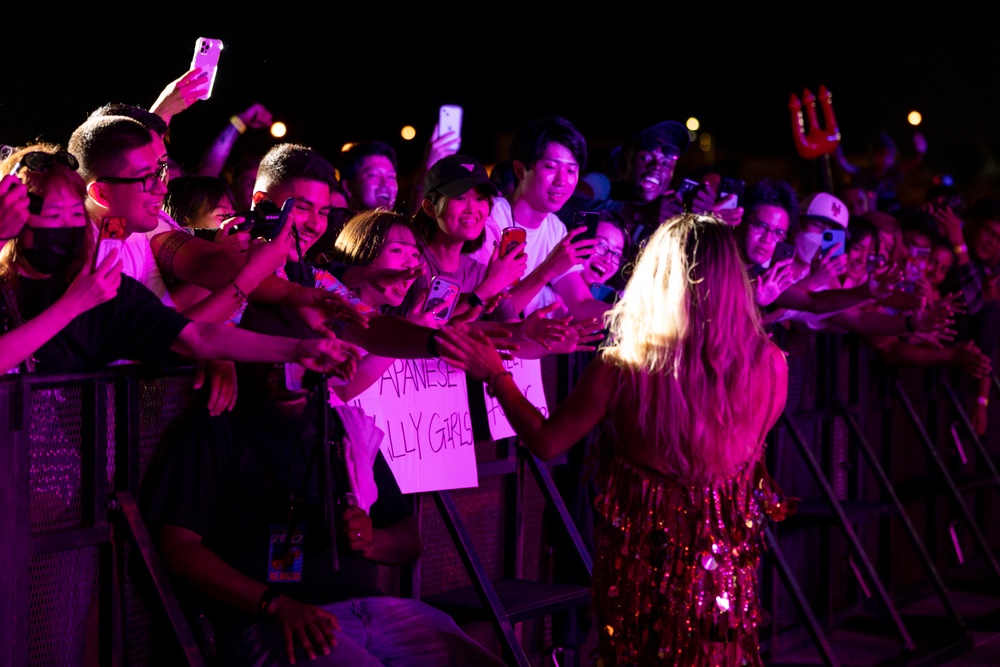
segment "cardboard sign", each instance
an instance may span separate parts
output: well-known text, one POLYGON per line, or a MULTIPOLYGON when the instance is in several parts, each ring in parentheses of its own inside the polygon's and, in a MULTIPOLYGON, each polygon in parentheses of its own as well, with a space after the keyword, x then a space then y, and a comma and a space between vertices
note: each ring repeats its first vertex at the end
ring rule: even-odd
MULTIPOLYGON (((510 361, 504 361, 505 368, 512 373, 513 379, 530 403, 536 407, 546 418, 549 413, 542 378, 540 360, 516 358, 510 361)), ((494 440, 510 437, 516 435, 509 423, 503 410, 496 399, 485 394, 485 385, 483 389, 489 427, 494 440)))
POLYGON ((385 434, 380 448, 394 474, 402 493, 409 493, 473 487, 478 486, 478 479, 465 373, 438 359, 396 359, 371 387, 350 402, 375 419, 376 424, 385 434))

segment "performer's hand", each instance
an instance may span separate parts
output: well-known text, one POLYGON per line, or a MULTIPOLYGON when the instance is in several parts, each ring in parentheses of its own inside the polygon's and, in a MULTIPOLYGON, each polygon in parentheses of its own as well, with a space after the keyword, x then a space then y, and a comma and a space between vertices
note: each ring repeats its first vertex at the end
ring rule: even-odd
POLYGON ((277 626, 285 641, 289 664, 295 665, 295 645, 299 644, 311 660, 316 660, 317 651, 329 656, 331 648, 336 646, 334 631, 340 629, 336 616, 320 607, 300 603, 281 595, 274 599, 267 611, 267 615, 277 626))

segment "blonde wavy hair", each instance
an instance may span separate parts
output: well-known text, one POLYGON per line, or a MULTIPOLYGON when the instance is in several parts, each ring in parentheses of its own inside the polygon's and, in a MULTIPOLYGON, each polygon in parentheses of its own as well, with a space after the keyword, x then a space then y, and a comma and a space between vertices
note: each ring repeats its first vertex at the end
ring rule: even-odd
POLYGON ((754 370, 763 358, 768 340, 761 326, 750 285, 732 228, 714 217, 688 214, 666 220, 648 240, 621 299, 605 317, 612 343, 604 349, 603 358, 622 372, 616 403, 637 408, 639 429, 647 442, 652 444, 663 467, 685 481, 709 481, 736 473, 756 451, 757 439, 753 410, 754 370))

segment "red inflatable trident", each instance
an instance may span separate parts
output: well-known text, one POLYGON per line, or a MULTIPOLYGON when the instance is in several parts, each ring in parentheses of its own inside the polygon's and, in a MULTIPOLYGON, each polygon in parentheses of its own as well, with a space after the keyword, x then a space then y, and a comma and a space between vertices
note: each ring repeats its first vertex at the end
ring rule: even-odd
POLYGON ((823 157, 823 175, 827 192, 832 192, 832 174, 830 164, 830 156, 838 147, 840 140, 840 134, 832 107, 832 95, 822 84, 819 89, 819 103, 822 108, 825 127, 820 127, 816 111, 817 99, 808 89, 804 89, 801 102, 794 92, 790 97, 788 107, 790 111, 793 136, 798 153, 808 161, 823 157), (808 117, 809 127, 807 132, 803 111, 803 104, 808 117))

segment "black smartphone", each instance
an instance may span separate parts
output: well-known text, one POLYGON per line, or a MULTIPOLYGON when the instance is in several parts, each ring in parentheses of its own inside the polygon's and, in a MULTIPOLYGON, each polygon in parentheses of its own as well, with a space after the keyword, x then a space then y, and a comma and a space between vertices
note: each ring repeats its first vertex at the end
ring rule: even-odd
POLYGON ((575 213, 570 231, 580 227, 585 227, 586 229, 575 237, 573 242, 577 241, 596 238, 597 226, 599 218, 599 213, 595 212, 579 211, 575 213))
POLYGON ((780 242, 776 244, 772 257, 771 264, 792 258, 795 254, 795 247, 791 244, 783 242, 780 242))
POLYGON ((731 195, 736 195, 736 199, 724 208, 737 208, 740 204, 743 198, 745 187, 745 182, 741 180, 726 176, 720 177, 720 183, 717 200, 722 200, 731 195))

